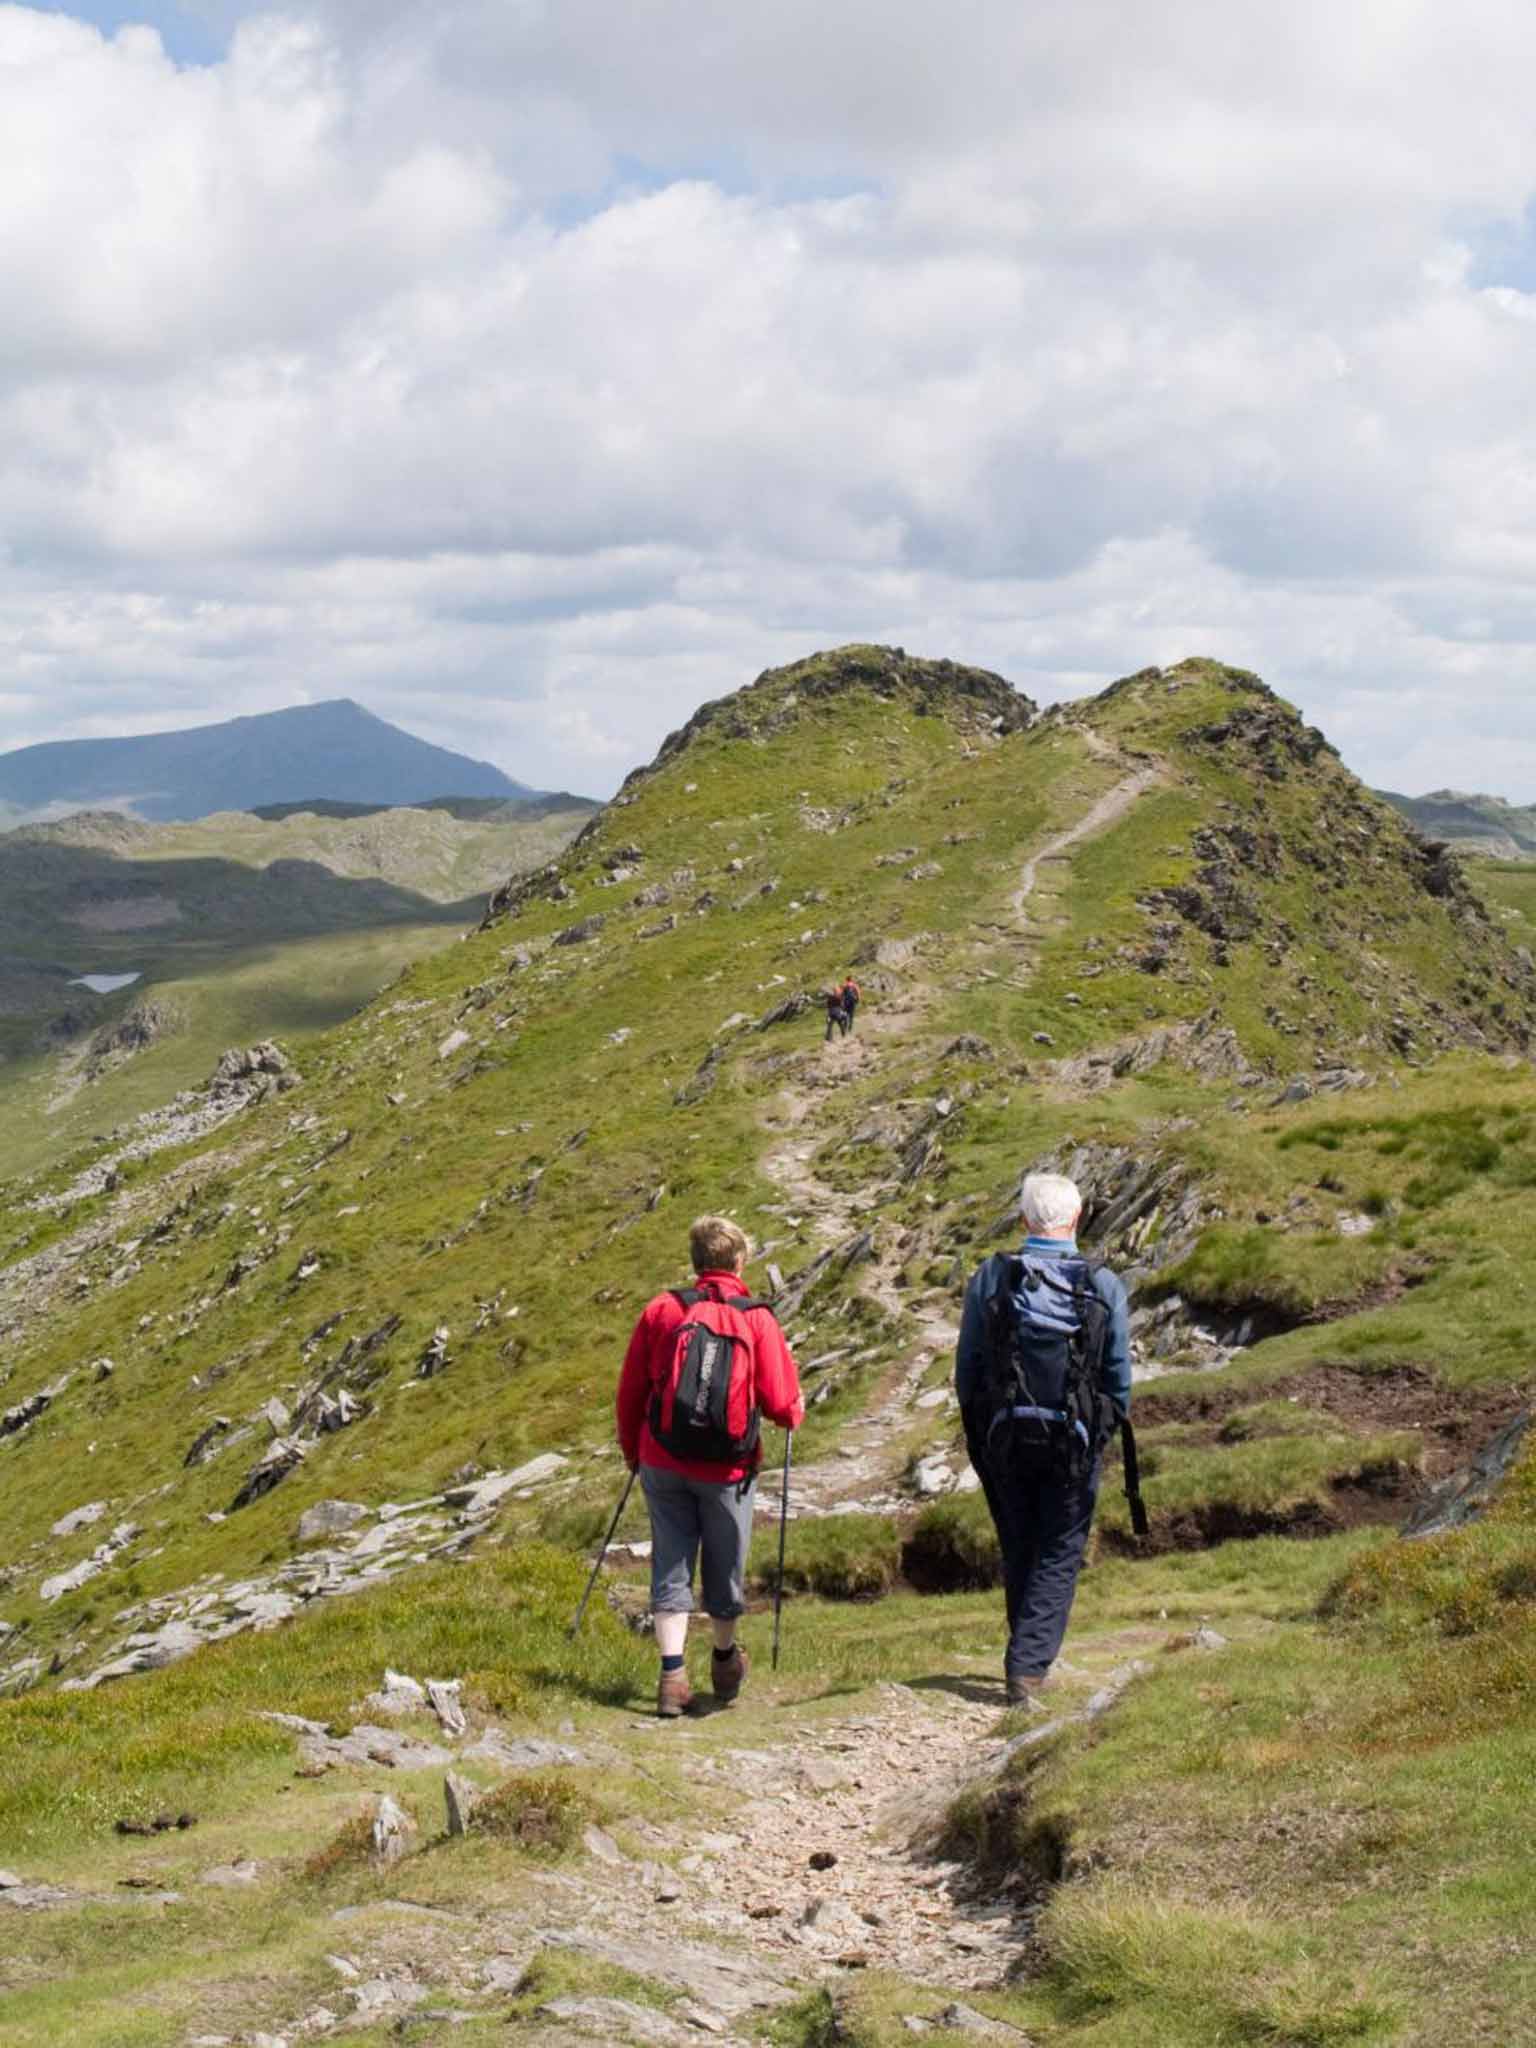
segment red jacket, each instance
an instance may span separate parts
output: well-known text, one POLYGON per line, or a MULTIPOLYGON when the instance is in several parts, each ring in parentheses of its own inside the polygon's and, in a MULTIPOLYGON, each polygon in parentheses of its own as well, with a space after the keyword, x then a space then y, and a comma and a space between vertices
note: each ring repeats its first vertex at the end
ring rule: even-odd
MULTIPOLYGON (((687 1314, 672 1292, 652 1298, 634 1328, 621 1372, 616 1399, 618 1438, 626 1461, 666 1469, 708 1482, 736 1482, 755 1470, 755 1461, 727 1464, 677 1458, 654 1440, 646 1419, 652 1396, 670 1368, 675 1348, 675 1333, 687 1314)), ((758 1403, 766 1420, 790 1430, 799 1426, 805 1414, 795 1364, 776 1319, 766 1310, 748 1312, 753 1333, 758 1403)), ((713 1284, 725 1297, 750 1295, 740 1276, 719 1270, 698 1275, 698 1285, 713 1284)))

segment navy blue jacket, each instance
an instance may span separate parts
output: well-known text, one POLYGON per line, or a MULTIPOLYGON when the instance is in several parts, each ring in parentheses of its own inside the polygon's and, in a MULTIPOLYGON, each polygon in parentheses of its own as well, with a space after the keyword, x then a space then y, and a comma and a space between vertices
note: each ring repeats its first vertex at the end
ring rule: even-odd
MULTIPOLYGON (((978 1395, 984 1366, 988 1308, 999 1281, 1001 1263, 990 1260, 973 1275, 966 1292, 956 1356, 955 1391, 962 1411, 966 1410, 978 1395)), ((1128 1298, 1122 1281, 1105 1267, 1096 1270, 1093 1283, 1110 1312, 1103 1362, 1103 1385, 1123 1413, 1129 1410, 1132 1388, 1128 1298)), ((1031 1237, 1026 1239, 1020 1255, 1044 1267, 1058 1260, 1081 1258, 1074 1241, 1031 1237)), ((1052 1305, 1040 1295, 1031 1297, 1031 1305, 1046 1323, 1052 1322, 1052 1305)), ((1059 1326, 1068 1330, 1077 1326, 1075 1320, 1059 1326)))

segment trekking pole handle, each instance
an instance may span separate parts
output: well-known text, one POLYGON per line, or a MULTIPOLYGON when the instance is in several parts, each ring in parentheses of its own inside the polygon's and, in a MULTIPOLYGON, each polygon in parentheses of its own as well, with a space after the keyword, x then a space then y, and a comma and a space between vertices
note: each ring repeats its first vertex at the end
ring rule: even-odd
POLYGON ((638 1475, 638 1468, 632 1468, 600 1549, 566 1639, 573 1640, 578 1632, 608 1550, 611 1545, 638 1475))

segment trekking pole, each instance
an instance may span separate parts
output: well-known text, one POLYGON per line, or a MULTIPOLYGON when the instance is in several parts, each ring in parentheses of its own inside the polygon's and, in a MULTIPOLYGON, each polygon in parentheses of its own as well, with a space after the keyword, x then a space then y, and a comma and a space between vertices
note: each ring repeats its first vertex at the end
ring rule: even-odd
POLYGON ((782 1481, 778 1566, 775 1588, 772 1669, 777 1671, 780 1659, 781 1630, 786 1546, 787 1517, 792 1451, 792 1431, 787 1429, 782 1481))
POLYGON ((635 1482, 638 1472, 632 1469, 604 1539, 574 1618, 568 1632, 568 1640, 574 1640, 583 1619, 586 1608, 602 1567, 608 1549, 612 1543, 635 1482))

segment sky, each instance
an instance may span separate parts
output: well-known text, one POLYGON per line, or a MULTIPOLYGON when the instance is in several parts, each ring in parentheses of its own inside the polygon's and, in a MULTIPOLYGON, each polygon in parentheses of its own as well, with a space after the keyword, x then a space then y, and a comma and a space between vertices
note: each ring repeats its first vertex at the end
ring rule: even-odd
POLYGON ((1140 9, 1119 0, 772 0, 311 0, 277 12, 231 0, 0 4, 0 745, 168 728, 340 695, 536 785, 605 794, 698 704, 817 647, 871 639, 991 667, 1043 702, 1198 652, 1254 669, 1316 721, 1373 784, 1414 792, 1450 785, 1536 800, 1536 13, 1527 0, 1168 0, 1140 9))

